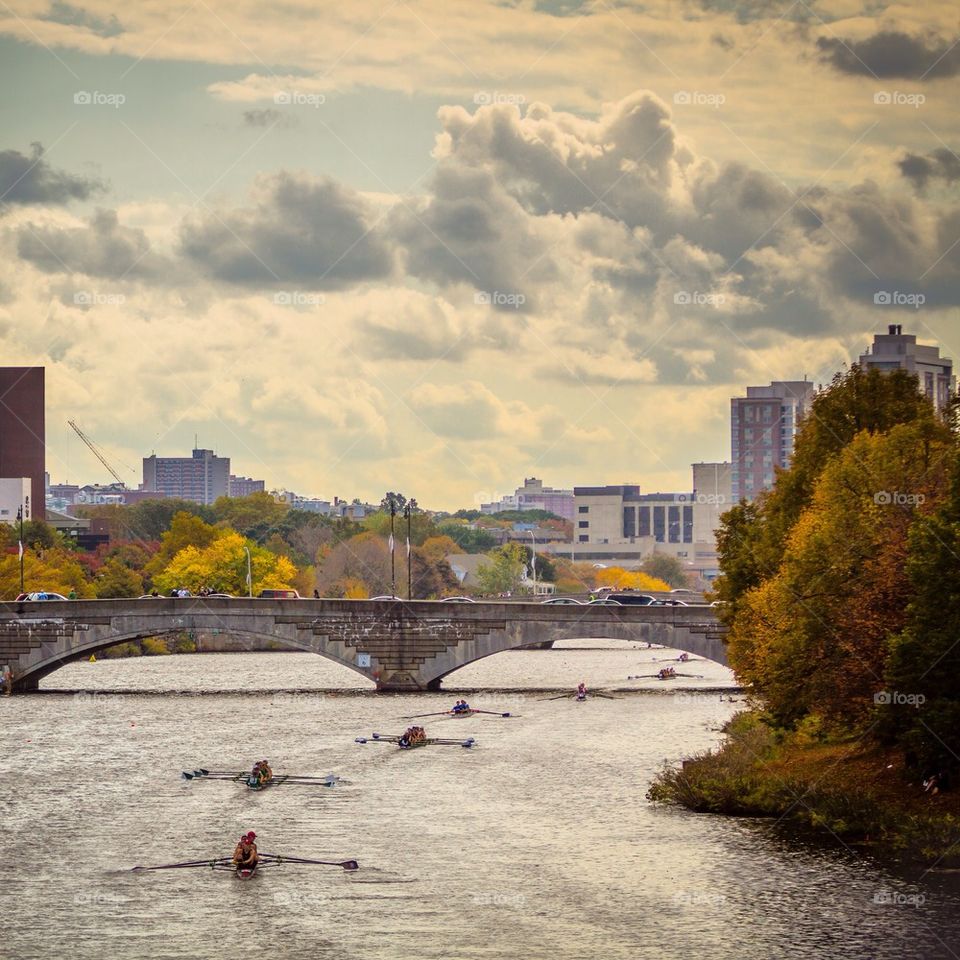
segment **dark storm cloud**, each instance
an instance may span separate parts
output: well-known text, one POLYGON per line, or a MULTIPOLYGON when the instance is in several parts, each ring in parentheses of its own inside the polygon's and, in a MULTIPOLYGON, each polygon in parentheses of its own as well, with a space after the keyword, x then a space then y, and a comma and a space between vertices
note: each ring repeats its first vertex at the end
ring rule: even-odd
POLYGON ((63 204, 75 199, 83 200, 103 189, 103 184, 94 179, 73 176, 52 168, 43 157, 44 151, 41 144, 33 143, 30 156, 15 150, 0 151, 0 210, 4 205, 51 204, 63 204))
POLYGON ((883 31, 861 41, 820 36, 817 41, 820 59, 842 73, 875 77, 879 79, 899 79, 930 80, 953 77, 960 71, 960 46, 957 41, 933 36, 922 40, 899 31, 883 31))
POLYGON ((408 272, 443 286, 462 283, 470 285, 477 291, 478 303, 487 302, 495 310, 521 314, 535 308, 533 287, 553 275, 554 267, 547 246, 537 232, 536 225, 517 202, 502 191, 491 172, 444 162, 440 164, 431 185, 431 195, 427 204, 401 206, 392 216, 391 233, 406 250, 408 272))
POLYGON ((59 0, 54 0, 47 13, 38 17, 40 19, 65 25, 82 27, 99 36, 106 38, 121 35, 124 31, 116 16, 112 14, 107 18, 100 17, 81 8, 59 0))
POLYGON ((186 259, 213 278, 242 286, 281 288, 294 285, 331 290, 340 289, 362 281, 386 278, 392 271, 393 255, 376 228, 371 210, 359 195, 329 179, 320 180, 285 172, 258 180, 254 206, 208 213, 181 226, 181 253, 186 259))
POLYGON ((17 230, 17 243, 19 256, 47 273, 77 273, 113 279, 159 277, 163 271, 163 264, 150 250, 150 245, 143 231, 120 225, 115 211, 101 210, 96 213, 87 226, 78 228, 41 227, 29 224, 17 230))
POLYGON ((902 175, 911 181, 919 191, 927 187, 931 180, 941 180, 949 185, 960 180, 960 156, 946 148, 938 148, 925 156, 909 153, 897 162, 902 175))

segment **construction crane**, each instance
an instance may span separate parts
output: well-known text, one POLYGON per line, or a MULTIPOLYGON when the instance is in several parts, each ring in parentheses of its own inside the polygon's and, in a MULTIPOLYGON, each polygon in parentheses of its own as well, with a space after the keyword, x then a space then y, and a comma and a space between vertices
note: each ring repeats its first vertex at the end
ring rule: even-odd
POLYGON ((99 448, 81 429, 74 420, 68 420, 67 422, 85 444, 94 454, 120 486, 124 489, 128 489, 125 483, 108 461, 103 453, 99 448))

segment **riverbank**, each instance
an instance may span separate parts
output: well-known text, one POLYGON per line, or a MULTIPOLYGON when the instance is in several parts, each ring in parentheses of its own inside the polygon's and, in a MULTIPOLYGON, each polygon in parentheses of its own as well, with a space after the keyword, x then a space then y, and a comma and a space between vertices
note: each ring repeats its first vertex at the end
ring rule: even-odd
POLYGON ((726 738, 719 748, 684 760, 681 767, 668 767, 658 774, 646 795, 653 801, 679 804, 691 810, 735 816, 771 817, 800 823, 844 842, 874 845, 879 852, 934 861, 960 866, 960 792, 930 793, 905 768, 901 754, 860 740, 827 738, 818 731, 801 730, 788 733, 772 729, 763 722, 759 711, 746 711, 737 715, 725 728, 726 738))

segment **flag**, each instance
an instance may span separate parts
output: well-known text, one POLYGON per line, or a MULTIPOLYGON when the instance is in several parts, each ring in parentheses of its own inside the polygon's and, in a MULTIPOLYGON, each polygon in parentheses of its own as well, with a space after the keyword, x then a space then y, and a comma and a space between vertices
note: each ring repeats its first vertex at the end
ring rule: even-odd
POLYGON ((408 558, 409 558, 411 551, 411 545, 409 537, 407 537, 406 542, 406 553, 408 558))
POLYGON ((394 536, 391 532, 389 539, 388 544, 391 555, 394 551, 394 536))
POLYGON ((24 551, 22 541, 18 541, 18 545, 19 549, 18 555, 19 559, 22 559, 24 551))

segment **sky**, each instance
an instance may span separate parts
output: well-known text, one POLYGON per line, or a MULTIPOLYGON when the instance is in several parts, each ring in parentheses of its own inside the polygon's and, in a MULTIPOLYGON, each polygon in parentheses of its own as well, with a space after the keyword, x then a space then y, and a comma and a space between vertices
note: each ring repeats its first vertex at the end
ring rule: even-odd
POLYGON ((48 470, 55 483, 111 479, 65 423, 72 418, 105 450, 128 485, 139 483, 141 457, 188 455, 195 442, 231 458, 233 471, 306 496, 372 499, 396 489, 434 509, 473 507, 536 476, 552 487, 638 482, 645 492, 690 489, 690 463, 729 459, 729 398, 773 379, 829 380, 893 322, 960 360, 960 110, 960 18, 953 2, 632 0, 353 0, 349 3, 143 0, 134 3, 0 0, 0 323, 4 364, 46 366, 48 470))

